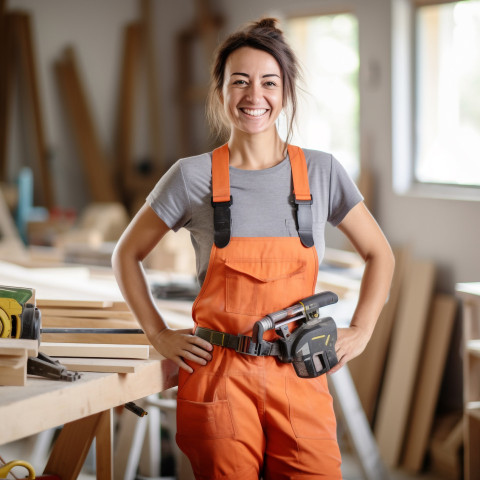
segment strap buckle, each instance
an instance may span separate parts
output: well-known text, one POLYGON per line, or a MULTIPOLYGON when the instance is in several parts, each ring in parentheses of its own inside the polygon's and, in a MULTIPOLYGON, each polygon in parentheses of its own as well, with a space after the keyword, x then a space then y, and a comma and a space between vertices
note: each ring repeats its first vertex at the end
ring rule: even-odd
POLYGON ((297 199, 294 195, 294 202, 298 209, 298 205, 312 205, 313 203, 313 195, 310 195, 311 198, 308 200, 301 200, 297 199))
POLYGON ((257 344, 252 341, 252 337, 244 335, 238 335, 238 343, 236 349, 235 349, 237 353, 241 353, 247 355, 258 356, 257 349, 257 344))

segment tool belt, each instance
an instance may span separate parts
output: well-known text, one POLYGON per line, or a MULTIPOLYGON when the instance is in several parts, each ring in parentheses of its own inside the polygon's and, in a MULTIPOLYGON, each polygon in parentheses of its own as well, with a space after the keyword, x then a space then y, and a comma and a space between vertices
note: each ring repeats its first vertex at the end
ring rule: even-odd
POLYGON ((260 344, 253 341, 252 337, 244 335, 235 335, 206 328, 201 327, 197 327, 195 331, 195 335, 207 341, 213 345, 219 346, 232 349, 239 353, 255 356, 281 356, 281 354, 278 341, 272 342, 262 341, 260 344))
POLYGON ((242 335, 235 335, 198 326, 194 334, 214 345, 232 349, 241 354, 256 356, 274 356, 284 363, 292 363, 298 376, 302 378, 313 378, 327 372, 338 363, 335 351, 335 344, 337 336, 337 330, 334 320, 330 317, 320 318, 318 311, 320 307, 337 302, 338 298, 334 293, 326 291, 306 298, 294 305, 270 314, 255 322, 252 331, 252 336, 242 335), (275 342, 270 342, 263 339, 264 332, 274 329, 279 338, 275 342), (299 325, 292 331, 287 326, 294 321, 299 321, 299 325))

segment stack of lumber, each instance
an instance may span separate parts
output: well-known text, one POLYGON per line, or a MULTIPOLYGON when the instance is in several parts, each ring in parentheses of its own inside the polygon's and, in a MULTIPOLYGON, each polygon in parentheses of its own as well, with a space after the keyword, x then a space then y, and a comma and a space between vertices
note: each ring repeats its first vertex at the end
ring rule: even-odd
POLYGON ((38 352, 38 342, 35 340, 28 340, 4 338, 0 338, 0 385, 19 386, 23 386, 26 384, 27 372, 27 361, 30 356, 37 356, 38 352))
MULTIPOLYGON (((42 328, 52 327, 65 328, 88 328, 137 329, 141 328, 124 301, 108 301, 56 300, 38 299, 37 304, 42 316, 42 328)), ((114 344, 148 345, 149 343, 144 334, 119 334, 111 333, 107 334, 87 333, 46 333, 41 336, 42 345, 47 342, 54 343, 91 343, 114 344)))
POLYGON ((457 300, 451 295, 435 293, 435 264, 414 258, 408 248, 399 248, 395 250, 396 268, 389 298, 383 310, 371 339, 364 353, 348 364, 363 406, 371 424, 384 462, 390 468, 400 467, 412 472, 420 472, 424 467, 429 442, 432 436, 433 423, 457 309, 457 300))
MULTIPOLYGON (((134 372, 142 359, 149 359, 149 343, 145 334, 105 333, 42 333, 39 351, 57 359, 67 368, 74 371, 89 371, 127 373, 134 372)), ((46 300, 38 299, 37 305, 42 315, 42 328, 82 328, 95 329, 99 328, 118 329, 137 329, 141 328, 129 310, 125 302, 119 301, 46 300)))

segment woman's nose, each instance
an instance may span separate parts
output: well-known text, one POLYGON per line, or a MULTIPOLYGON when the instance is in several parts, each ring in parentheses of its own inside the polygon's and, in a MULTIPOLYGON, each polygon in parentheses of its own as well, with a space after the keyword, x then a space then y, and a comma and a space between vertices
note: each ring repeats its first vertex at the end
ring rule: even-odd
POLYGON ((260 86, 255 84, 251 84, 248 89, 247 94, 247 99, 253 104, 255 104, 260 99, 261 95, 261 91, 260 86))

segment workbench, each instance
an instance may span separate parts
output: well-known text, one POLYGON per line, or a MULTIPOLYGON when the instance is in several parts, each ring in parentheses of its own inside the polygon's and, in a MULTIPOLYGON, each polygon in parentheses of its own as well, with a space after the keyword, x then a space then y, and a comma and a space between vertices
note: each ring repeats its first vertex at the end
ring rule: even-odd
POLYGON ((92 441, 96 437, 97 478, 113 478, 112 431, 112 408, 176 386, 178 368, 170 361, 163 358, 151 348, 150 360, 138 360, 139 364, 134 373, 83 373, 81 379, 74 382, 64 382, 29 376, 26 387, 0 387, 0 416, 1 420, 0 445, 26 437, 54 427, 65 425, 56 441, 45 469, 45 473, 55 473, 65 480, 76 478, 81 470, 92 441))

